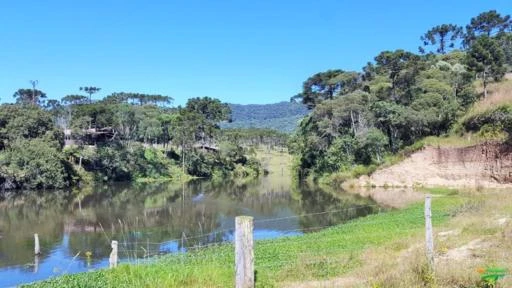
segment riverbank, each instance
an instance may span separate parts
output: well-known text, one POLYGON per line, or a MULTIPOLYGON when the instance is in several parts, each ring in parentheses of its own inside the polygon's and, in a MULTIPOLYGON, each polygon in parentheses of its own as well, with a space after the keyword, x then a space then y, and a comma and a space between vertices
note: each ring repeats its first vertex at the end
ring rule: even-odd
POLYGON ((512 165, 512 146, 507 142, 488 142, 472 146, 462 147, 436 147, 428 146, 412 154, 401 162, 391 166, 380 169, 368 176, 362 176, 355 180, 350 180, 343 184, 349 186, 394 187, 436 187, 440 186, 465 188, 507 188, 512 187, 510 172, 512 165))
MULTIPOLYGON (((402 209, 373 215, 348 222, 348 223, 298 237, 290 237, 273 240, 257 241, 255 249, 257 287, 276 287, 296 282, 307 283, 314 280, 337 279, 348 273, 355 273, 367 268, 373 260, 368 256, 381 251, 376 257, 380 259, 404 252, 413 247, 421 247, 424 226, 423 211, 423 204, 419 202, 402 209)), ((58 287, 69 286, 108 287, 116 286, 131 287, 226 287, 233 285, 234 267, 233 246, 229 244, 184 254, 163 257, 150 264, 138 265, 122 265, 116 269, 64 276, 44 282, 36 283, 34 287, 58 287)), ((464 219, 474 219, 482 210, 478 207, 486 207, 490 197, 482 195, 468 198, 466 193, 460 193, 449 190, 435 190, 433 202, 433 219, 436 232, 448 229, 464 215, 464 219)), ((409 273, 418 279, 422 277, 424 261, 420 258, 411 258, 404 256, 411 264, 409 273)), ((479 231, 474 228, 463 232, 464 237, 478 233, 478 237, 499 233, 496 228, 479 231)), ((511 211, 512 207, 503 203, 496 212, 511 211)), ((435 245, 438 253, 444 251, 442 246, 435 245)), ((366 278, 360 278, 359 284, 364 284, 366 278)), ((475 271, 468 271, 466 276, 475 274, 475 271)), ((377 277, 386 271, 380 271, 377 277)), ((385 285, 381 287, 399 287, 385 285)), ((396 273, 391 268, 390 273, 396 273)), ((469 221, 464 225, 471 225, 469 221)))

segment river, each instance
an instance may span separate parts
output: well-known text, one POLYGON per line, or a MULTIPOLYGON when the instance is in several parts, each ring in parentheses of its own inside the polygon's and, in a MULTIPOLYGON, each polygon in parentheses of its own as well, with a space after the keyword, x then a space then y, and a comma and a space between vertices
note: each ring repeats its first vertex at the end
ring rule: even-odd
POLYGON ((266 176, 252 181, 230 181, 223 183, 214 183, 210 181, 195 181, 184 184, 118 184, 83 188, 73 193, 55 191, 37 192, 27 192, 15 197, 11 197, 0 202, 0 287, 7 287, 45 279, 63 274, 90 271, 107 267, 111 240, 119 240, 119 256, 121 262, 138 262, 156 255, 184 252, 191 247, 233 240, 234 217, 241 215, 249 215, 255 218, 254 235, 255 239, 266 239, 307 233, 375 212, 377 208, 372 200, 353 194, 328 192, 316 187, 297 187, 289 181, 278 181, 266 176), (38 233, 41 244, 41 256, 34 256, 34 233, 38 233))

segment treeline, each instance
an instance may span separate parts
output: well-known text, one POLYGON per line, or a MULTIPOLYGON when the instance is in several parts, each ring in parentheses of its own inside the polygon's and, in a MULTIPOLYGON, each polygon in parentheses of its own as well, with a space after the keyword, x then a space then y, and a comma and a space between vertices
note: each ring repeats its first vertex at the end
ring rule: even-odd
POLYGON ((86 92, 90 97, 76 94, 64 96, 61 100, 45 100, 46 94, 34 85, 33 89, 20 89, 14 93, 16 104, 4 104, 0 106, 0 188, 5 189, 27 188, 32 189, 45 189, 70 187, 84 181, 119 181, 169 179, 183 178, 187 176, 223 178, 229 176, 254 176, 259 174, 261 169, 259 162, 254 158, 247 156, 247 148, 233 143, 223 145, 218 122, 230 120, 230 107, 217 99, 206 97, 189 99, 184 107, 169 108, 172 98, 166 96, 135 93, 114 93, 100 100, 92 101, 91 95, 101 90, 96 87, 81 87, 80 91, 86 92))
POLYGON ((392 154, 426 136, 446 134, 455 121, 480 97, 487 97, 487 85, 492 81, 499 81, 512 64, 512 22, 509 15, 501 16, 497 11, 487 11, 473 18, 465 28, 450 24, 439 25, 426 32, 421 38, 420 54, 399 50, 381 52, 360 71, 331 70, 315 74, 304 81, 302 94, 292 97, 293 101, 300 101, 311 109, 311 114, 304 119, 290 142, 290 150, 295 154, 300 175, 319 175, 349 171, 359 166, 377 165, 383 162, 385 157, 392 154), (483 87, 482 95, 477 94, 474 84, 474 79, 479 79, 483 87))

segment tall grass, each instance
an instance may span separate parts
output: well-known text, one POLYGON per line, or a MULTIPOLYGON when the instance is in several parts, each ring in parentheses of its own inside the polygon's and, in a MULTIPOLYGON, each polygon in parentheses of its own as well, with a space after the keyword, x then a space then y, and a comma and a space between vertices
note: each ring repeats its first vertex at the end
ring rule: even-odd
MULTIPOLYGON (((476 102, 462 118, 461 123, 465 120, 473 117, 498 106, 512 104, 512 79, 507 78, 499 82, 490 84, 488 88, 489 94, 487 98, 483 98, 476 102)), ((480 86, 477 90, 484 90, 480 86)))

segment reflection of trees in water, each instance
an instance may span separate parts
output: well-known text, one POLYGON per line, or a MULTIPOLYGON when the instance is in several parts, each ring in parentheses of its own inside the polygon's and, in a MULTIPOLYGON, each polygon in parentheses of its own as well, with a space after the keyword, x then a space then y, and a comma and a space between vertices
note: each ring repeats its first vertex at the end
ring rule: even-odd
POLYGON ((307 229, 315 227, 322 227, 329 226, 344 222, 351 219, 375 213, 376 206, 366 206, 376 204, 367 198, 362 197, 356 194, 330 191, 325 188, 323 189, 317 186, 312 186, 304 183, 299 186, 292 187, 292 193, 301 205, 296 211, 297 215, 304 214, 312 214, 330 211, 337 211, 335 212, 300 217, 301 228, 307 229))
MULTIPOLYGON (((43 196, 35 194, 25 195, 23 204, 15 205, 8 203, 0 206, 0 233, 6 233, 0 244, 0 266, 29 263, 33 261, 32 241, 34 232, 38 232, 42 241, 43 251, 63 244, 71 257, 80 251, 82 256, 87 251, 92 252, 93 258, 97 259, 107 257, 110 252, 110 239, 118 240, 120 256, 132 255, 143 256, 143 248, 155 252, 159 250, 173 250, 232 239, 232 231, 225 231, 233 228, 235 216, 248 214, 258 218, 273 218, 315 213, 342 209, 369 203, 367 199, 348 194, 326 192, 317 187, 268 185, 265 178, 248 181, 240 181, 232 180, 221 183, 208 181, 192 181, 184 185, 167 183, 138 185, 117 184, 84 189, 73 198, 64 193, 47 194, 43 196), (159 245, 153 243, 168 242, 171 238, 178 240, 159 245), (213 233, 207 236, 196 237, 208 233, 213 233)), ((257 226, 263 229, 284 230, 332 225, 360 215, 365 215, 373 211, 364 208, 348 213, 332 213, 315 216, 298 217, 257 226)))
POLYGON ((39 233, 40 237, 41 250, 43 251, 42 259, 47 255, 49 250, 62 238, 62 228, 64 220, 63 213, 69 200, 67 193, 57 191, 53 193, 41 194, 23 194, 15 198, 8 199, 1 203, 0 208, 0 267, 30 263, 34 261, 34 249, 33 238, 34 233, 39 233))

